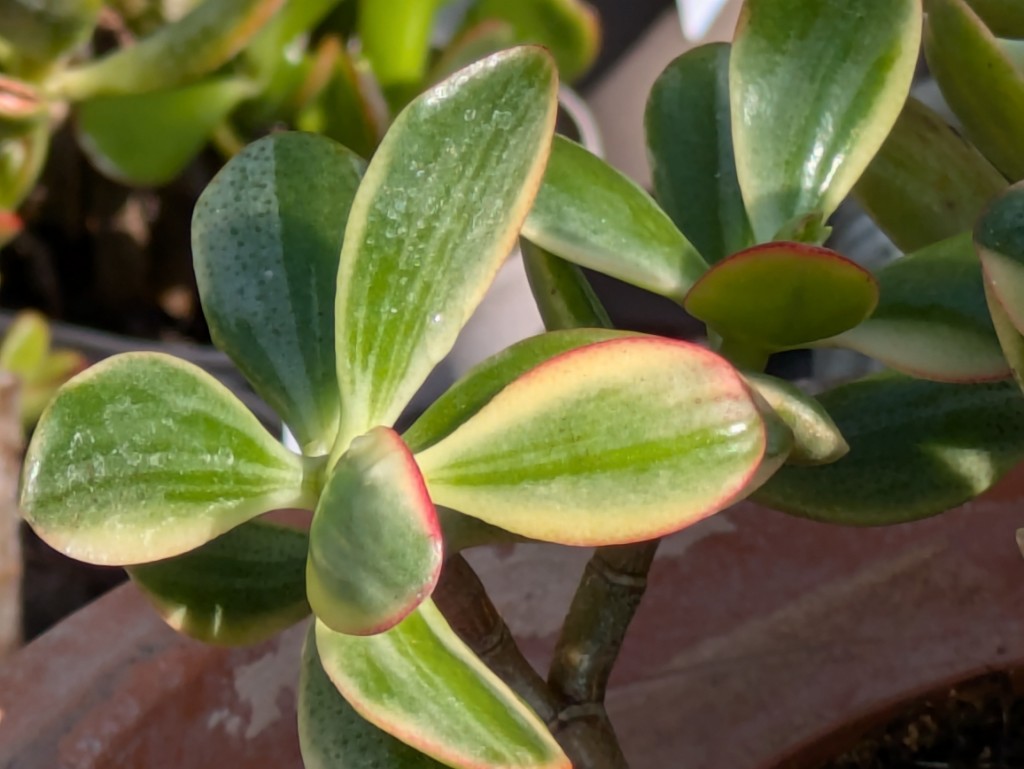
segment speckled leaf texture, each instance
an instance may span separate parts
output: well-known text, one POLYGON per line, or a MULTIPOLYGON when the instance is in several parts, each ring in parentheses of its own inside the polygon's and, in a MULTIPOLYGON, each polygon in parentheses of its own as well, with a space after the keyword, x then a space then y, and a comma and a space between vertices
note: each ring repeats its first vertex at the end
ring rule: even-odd
POLYGON ((353 438, 378 425, 391 425, 434 366, 451 350, 457 335, 482 298, 513 245, 541 179, 554 127, 557 79, 553 60, 541 48, 523 47, 499 53, 457 73, 417 98, 399 115, 372 160, 353 203, 338 272, 336 309, 338 382, 342 396, 342 426, 334 453, 339 455, 353 438))
POLYGON ((695 345, 654 337, 631 337, 600 342, 553 357, 507 386, 448 436, 416 455, 434 502, 527 537, 572 545, 597 545, 640 541, 678 530, 720 510, 751 492, 783 461, 793 441, 789 431, 770 410, 763 410, 739 375, 725 360, 695 345))
POLYGON ((129 576, 154 605, 163 619, 177 631, 207 643, 233 645, 256 643, 270 638, 310 613, 305 586, 305 565, 309 539, 305 532, 257 520, 245 523, 192 552, 165 560, 128 568, 129 576))
POLYGON ((850 453, 835 463, 819 467, 784 466, 754 496, 756 502, 806 518, 847 525, 890 525, 942 513, 983 493, 1024 458, 1024 395, 1013 381, 982 384, 946 384, 913 379, 894 373, 887 373, 844 385, 818 397, 850 445, 850 453))
POLYGON ((96 564, 125 565, 144 563, 180 555, 269 510, 294 507, 312 508, 316 496, 306 472, 316 468, 280 445, 234 395, 200 368, 166 355, 140 352, 116 356, 93 366, 65 385, 44 413, 30 443, 25 462, 21 500, 23 515, 39 536, 52 547, 76 559, 96 564))
POLYGON ((746 0, 738 23, 730 63, 730 91, 737 174, 757 242, 771 241, 790 221, 808 215, 829 216, 846 196, 891 129, 908 94, 918 54, 922 20, 921 0, 746 0))
POLYGON ((556 137, 543 182, 523 229, 523 235, 530 241, 560 257, 678 301, 707 268, 702 258, 670 219, 641 187, 584 148, 563 137, 556 137))
POLYGON ((323 137, 301 133, 277 133, 253 143, 229 161, 199 197, 192 220, 193 259, 200 296, 214 342, 229 355, 257 391, 282 417, 304 449, 311 454, 328 452, 335 440, 340 412, 335 359, 334 318, 335 283, 347 218, 366 164, 343 146, 323 137))
POLYGON ((330 631, 323 623, 316 623, 316 644, 323 667, 332 682, 360 716, 397 738, 454 769, 571 769, 569 762, 540 719, 501 680, 490 671, 454 633, 429 599, 392 630, 373 636, 347 636, 330 631))

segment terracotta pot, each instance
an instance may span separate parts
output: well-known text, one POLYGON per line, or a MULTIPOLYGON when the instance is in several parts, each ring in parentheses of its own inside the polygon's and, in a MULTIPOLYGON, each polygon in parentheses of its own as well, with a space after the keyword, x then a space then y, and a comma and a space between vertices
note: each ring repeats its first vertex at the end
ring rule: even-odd
MULTIPOLYGON (((759 769, 804 766, 823 751, 842 751, 837 739, 854 736, 871 718, 906 698, 988 670, 1024 666, 1024 563, 1013 536, 1024 520, 1024 472, 1018 471, 986 496, 944 516, 895 528, 862 530, 826 526, 789 517, 745 503, 665 541, 651 574, 650 588, 625 645, 609 697, 609 709, 633 769, 759 769)), ((164 627, 133 588, 125 587, 92 605, 34 643, 0 669, 0 768, 13 769, 300 767, 294 724, 294 691, 301 627, 260 648, 221 650, 180 638, 164 627)), ((561 617, 587 553, 541 546, 474 552, 471 557, 532 661, 545 665, 561 617)))

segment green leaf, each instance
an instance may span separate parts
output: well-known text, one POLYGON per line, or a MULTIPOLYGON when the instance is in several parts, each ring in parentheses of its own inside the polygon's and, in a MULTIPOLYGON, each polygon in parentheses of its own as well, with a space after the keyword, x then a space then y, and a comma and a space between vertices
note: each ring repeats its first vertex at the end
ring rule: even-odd
POLYGON ((751 387, 765 400, 793 433, 793 447, 786 460, 788 464, 807 465, 827 464, 838 460, 848 452, 849 447, 829 414, 816 399, 808 395, 791 383, 766 375, 748 372, 744 372, 743 376, 751 387))
POLYGON ((878 288, 872 275, 857 264, 828 249, 796 243, 770 243, 737 253, 714 266, 691 290, 684 302, 685 309, 727 340, 735 340, 769 352, 798 347, 819 339, 828 338, 857 325, 870 315, 878 299, 878 288))
POLYGON ((1001 302, 991 287, 991 282, 985 277, 985 295, 991 315, 992 320, 1001 348, 1016 382, 1024 389, 1024 336, 1017 330, 1001 302))
POLYGON ((1024 181, 1013 186, 1002 195, 995 199, 979 219, 974 230, 974 242, 990 288, 1013 324, 1019 332, 1024 333, 1024 181))
POLYGON ((337 279, 336 332, 338 379, 342 395, 342 423, 334 455, 340 454, 353 438, 375 426, 392 424, 435 365, 450 351, 461 328, 477 306, 513 245, 541 178, 555 119, 556 79, 552 59, 538 48, 517 48, 487 58, 421 95, 397 118, 371 162, 352 208, 337 279))
POLYGON ((695 48, 676 59, 664 70, 652 87, 645 111, 646 139, 656 197, 661 206, 709 263, 714 263, 754 243, 737 178, 733 146, 729 92, 729 44, 714 43, 695 48))
POLYGON ((792 438, 767 408, 764 413, 738 373, 722 358, 696 345, 655 337, 634 337, 606 341, 561 354, 535 367, 503 389, 452 433, 416 456, 434 503, 449 507, 511 532, 535 539, 575 545, 602 545, 650 539, 683 528, 746 496, 784 459, 792 438))
POLYGON ((420 752, 406 745, 363 719, 341 695, 328 677, 320 661, 316 646, 315 626, 311 625, 303 648, 298 693, 298 731, 304 769, 367 769, 371 767, 382 769, 443 769, 442 765, 420 752))
POLYGON ((363 51, 371 63, 375 77, 386 89, 398 86, 413 87, 422 81, 426 73, 434 15, 440 0, 359 0, 358 31, 363 51))
POLYGON ((737 173, 756 239, 760 242, 776 239, 776 235, 789 221, 812 213, 826 219, 846 196, 890 131, 908 94, 917 59, 922 22, 920 0, 746 0, 738 25, 730 63, 730 92, 737 173))
POLYGON ((844 385, 818 397, 850 445, 850 452, 836 463, 814 468, 784 467, 753 496, 756 501, 776 509, 817 520, 848 525, 887 525, 918 519, 946 511, 981 494, 1024 458, 1024 398, 1014 382, 960 385, 914 380, 891 372, 844 385))
POLYGON ((306 597, 304 571, 309 538, 305 532, 261 521, 249 521, 191 552, 167 560, 128 568, 132 580, 152 602, 163 619, 177 631, 207 643, 233 645, 256 643, 267 639, 302 619, 311 612, 306 597))
POLYGON ((906 252, 918 250, 971 228, 984 205, 1008 185, 1006 180, 977 149, 950 127, 942 117, 912 97, 907 102, 893 130, 854 188, 855 198, 899 248, 906 252))
POLYGON ((134 45, 118 49, 102 58, 57 72, 47 82, 48 91, 56 97, 77 101, 103 96, 145 93, 172 88, 196 79, 215 70, 235 56, 283 4, 285 0, 204 0, 179 21, 166 25, 134 45))
POLYGON ((0 36, 12 46, 18 55, 31 60, 36 65, 46 64, 71 51, 89 37, 103 4, 101 0, 49 0, 42 2, 35 0, 0 0, 0 36))
POLYGON ((50 347, 50 329, 45 317, 40 313, 31 310, 19 312, 15 317, 0 343, 0 370, 13 373, 22 378, 30 377, 42 366, 50 347))
MULTIPOLYGON (((50 140, 50 130, 48 124, 44 122, 27 134, 0 139, 0 211, 14 212, 35 187, 47 156, 50 140)), ((10 228, 13 223, 9 220, 10 213, 4 229, 10 228)))
POLYGON ((892 262, 878 274, 880 301, 873 315, 862 324, 828 341, 826 345, 852 349, 881 361, 887 366, 912 376, 940 381, 961 382, 989 381, 1004 378, 1010 373, 994 331, 985 300, 980 265, 972 247, 970 233, 964 233, 892 262))
POLYGON ((556 135, 543 183, 521 232, 528 240, 560 257, 679 301, 707 268, 701 256, 648 194, 631 180, 582 147, 556 135))
POLYGON ((584 74, 595 61, 600 50, 601 32, 598 14, 589 4, 580 0, 518 0, 512 4, 505 0, 477 0, 466 16, 470 23, 479 23, 488 20, 504 21, 514 28, 517 42, 542 45, 551 51, 558 65, 560 76, 567 81, 575 80, 584 74))
POLYGON ((252 85, 248 80, 227 77, 206 80, 169 90, 133 95, 102 97, 84 102, 78 109, 78 138, 90 161, 107 176, 129 185, 158 186, 172 181, 200 151, 213 131, 240 102, 252 94, 252 85))
POLYGON ((333 470, 322 493, 311 526, 306 588, 314 614, 334 631, 362 636, 379 633, 398 623, 434 590, 443 560, 441 534, 436 512, 413 456, 396 432, 382 426, 354 440, 333 470))
POLYGON ((25 462, 21 500, 24 517, 44 541, 72 558, 96 564, 125 565, 149 562, 182 554, 269 510, 293 507, 311 508, 315 499, 318 462, 304 461, 281 446, 231 392, 199 368, 161 353, 120 354, 91 367, 66 385, 44 413, 30 443, 25 462))
POLYGON ((585 327, 592 328, 612 328, 612 322, 596 294, 579 267, 549 253, 525 239, 520 239, 520 247, 529 284, 545 326, 549 330, 554 330, 585 327))
POLYGON ((571 769, 570 763, 537 716, 459 640, 429 599, 397 626, 386 633, 365 637, 336 634, 320 621, 316 625, 316 644, 324 670, 344 697, 363 718, 407 744, 455 769, 528 768, 571 769))
POLYGON ((464 30, 445 47, 432 67, 426 80, 432 85, 453 74, 460 69, 503 49, 513 47, 517 41, 515 29, 509 23, 491 18, 464 30))
POLYGON ((427 408, 402 437, 414 454, 423 451, 449 435, 487 404, 496 395, 513 381, 545 361, 579 347, 612 339, 638 336, 633 333, 608 329, 586 328, 551 332, 526 339, 485 360, 472 369, 427 408))
POLYGON ((969 5, 995 35, 1003 38, 1024 39, 1024 5, 1018 0, 968 0, 969 5))
POLYGON ((1024 132, 1024 73, 1016 67, 984 24, 962 0, 926 0, 927 16, 924 37, 924 49, 930 69, 948 103, 962 123, 967 136, 1003 174, 1013 180, 1024 178, 1024 147, 1019 139, 1024 132))
POLYGON ((339 413, 334 334, 334 291, 346 220, 365 164, 342 146, 322 137, 297 133, 279 133, 255 142, 233 158, 207 187, 197 202, 192 224, 192 242, 197 282, 204 310, 215 343, 230 356, 260 394, 288 424, 306 453, 321 454, 330 450, 337 431, 339 413))

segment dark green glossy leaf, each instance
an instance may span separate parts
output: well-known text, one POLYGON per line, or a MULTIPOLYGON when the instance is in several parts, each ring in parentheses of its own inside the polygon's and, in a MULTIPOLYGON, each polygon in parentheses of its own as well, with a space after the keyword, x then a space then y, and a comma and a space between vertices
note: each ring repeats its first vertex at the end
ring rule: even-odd
POLYGON ((546 328, 550 330, 577 328, 612 328, 612 323, 600 301, 580 268, 546 251, 522 238, 520 244, 525 268, 531 290, 546 328))
POLYGON ((926 0, 927 16, 924 38, 924 49, 930 69, 940 87, 944 97, 962 123, 968 137, 1002 173, 1013 180, 1024 178, 1024 145, 1019 141, 1024 132, 1024 72, 1018 70, 983 23, 962 0, 926 0))
POLYGON ((827 464, 838 460, 848 452, 849 447, 831 417, 818 401, 790 383, 767 375, 745 372, 744 377, 752 388, 763 398, 793 433, 793 446, 786 461, 790 464, 805 465, 827 464))
POLYGON ((973 145, 964 139, 939 115, 912 97, 907 102, 894 128, 854 189, 856 199, 899 248, 906 252, 918 250, 971 228, 983 205, 1008 185, 1006 180, 973 145))
POLYGON ((983 493, 1024 457, 1024 398, 1015 383, 1009 381, 985 384, 957 385, 911 379, 898 374, 884 374, 844 385, 818 397, 850 445, 850 452, 838 462, 816 468, 784 467, 753 496, 761 504, 808 518, 847 525, 887 525, 918 519, 944 512, 983 493))
POLYGON ((191 552, 171 559, 128 568, 132 580, 147 596, 167 623, 177 631, 207 643, 235 645, 256 643, 269 638, 300 620, 310 612, 306 597, 304 570, 309 539, 305 532, 261 521, 249 521, 191 552))
POLYGON ((738 24, 730 64, 730 92, 737 173, 757 242, 779 239, 777 233, 792 220, 811 214, 822 222, 846 196, 891 129, 908 94, 918 54, 922 20, 919 0, 747 0, 738 24))
POLYGON ((1024 38, 1024 5, 1018 0, 968 0, 968 4, 996 36, 1006 38, 1024 38))
POLYGON ((560 257, 679 301, 706 269, 706 264, 696 250, 648 194, 631 180, 579 145, 559 136, 555 138, 543 183, 523 228, 523 235, 532 242, 560 257))
POLYGON ((414 459, 398 434, 383 426, 357 438, 335 466, 322 493, 311 525, 307 580, 308 598, 316 616, 334 631, 362 636, 381 632, 395 625, 431 594, 439 576, 443 557, 438 518, 414 459))
POLYGON ((205 313, 215 344, 228 353, 259 393, 285 420, 306 452, 314 454, 329 452, 337 430, 339 411, 334 342, 334 291, 345 224, 365 164, 356 156, 331 140, 307 134, 278 133, 256 142, 234 157, 207 187, 197 202, 192 225, 192 242, 197 281, 205 313))
POLYGON ((124 565, 151 562, 187 552, 268 510, 295 507, 311 508, 315 502, 320 464, 294 455, 278 443, 230 391, 199 368, 161 353, 120 354, 93 366, 66 385, 44 413, 30 443, 25 462, 21 499, 22 514, 43 540, 65 554, 90 563, 124 565))
POLYGON ((712 264, 754 243, 737 179, 733 147, 729 93, 729 44, 717 43, 697 47, 670 63, 652 87, 645 112, 646 138, 656 196, 661 206, 707 261, 712 264))
POLYGON ((319 621, 316 625, 316 645, 325 671, 344 697, 362 717, 402 741, 455 769, 473 769, 507 767, 518 769, 571 769, 570 763, 539 718, 458 639, 434 604, 428 600, 396 627, 387 632, 367 637, 348 636, 333 632, 319 621))
POLYGON ((298 694, 298 731, 304 769, 372 769, 443 769, 443 765, 403 743, 363 719, 341 695, 326 674, 317 652, 314 626, 310 626, 303 649, 298 694))
POLYGON ((993 201, 977 222, 974 232, 974 244, 982 263, 989 287, 998 299, 1001 306, 1017 330, 1024 334, 1024 181, 1015 185, 993 201))
POLYGON ((796 347, 840 333, 857 325, 870 315, 878 299, 878 288, 872 275, 860 266, 830 250, 796 243, 773 243, 752 248, 735 254, 711 268, 686 297, 684 308, 724 338, 767 351, 773 351, 796 347))
POLYGON ((103 97, 84 102, 77 112, 79 141, 94 165, 108 176, 129 185, 156 186, 165 184, 177 177, 204 145, 217 126, 243 100, 253 94, 253 86, 248 81, 236 78, 215 78, 168 90, 135 95, 103 97))
POLYGON ((850 348, 880 360, 887 366, 913 376, 940 381, 965 382, 1001 379, 1009 375, 986 305, 980 265, 972 247, 970 233, 964 233, 899 259, 887 266, 878 274, 880 300, 872 318, 828 342, 832 345, 850 348))
POLYGON ((450 351, 461 328, 477 306, 513 245, 541 178, 553 128, 556 106, 556 79, 553 60, 539 48, 517 48, 492 56, 458 73, 416 99, 396 120, 371 162, 353 205, 337 278, 336 333, 338 379, 342 395, 342 425, 334 455, 340 454, 352 439, 375 426, 392 424, 435 365, 450 351))

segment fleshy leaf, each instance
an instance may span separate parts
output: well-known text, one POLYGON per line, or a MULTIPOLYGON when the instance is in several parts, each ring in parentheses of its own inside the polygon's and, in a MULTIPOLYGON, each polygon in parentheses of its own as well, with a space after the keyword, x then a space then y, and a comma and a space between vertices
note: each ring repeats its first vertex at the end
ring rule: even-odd
POLYGON ((983 384, 946 384, 913 379, 891 372, 844 385, 818 397, 850 444, 850 452, 837 462, 817 468, 783 467, 754 496, 756 502, 803 517, 847 525, 890 525, 938 514, 969 500, 988 489, 1024 457, 1024 398, 1015 383, 1009 381, 983 384))
POLYGON ((427 81, 432 84, 444 79, 462 68, 503 49, 513 47, 517 42, 515 29, 507 22, 491 19, 467 28, 446 46, 432 67, 427 81))
POLYGON ((969 229, 986 203, 1007 186, 1006 180, 973 145, 964 139, 939 115, 912 97, 907 102, 893 130, 854 188, 854 194, 861 205, 897 246, 905 252, 915 251, 969 229))
POLYGON ((597 343, 553 357, 507 386, 447 437, 416 456, 435 502, 522 536, 566 544, 590 546, 645 540, 675 531, 716 512, 748 494, 784 459, 793 436, 771 413, 764 414, 739 374, 722 358, 696 345, 655 337, 634 337, 597 343))
POLYGON ((745 372, 744 377, 748 383, 772 408, 793 434, 793 447, 786 460, 788 464, 807 465, 827 464, 838 460, 848 452, 849 447, 833 420, 819 402, 791 383, 767 375, 745 372))
POLYGON ((1024 5, 1018 0, 968 0, 968 3, 974 11, 997 37, 1017 39, 1024 39, 1024 5))
POLYGON ((747 0, 738 23, 730 64, 730 96, 738 178, 757 242, 772 241, 788 222, 811 213, 823 221, 846 196, 891 129, 908 94, 918 54, 922 20, 921 0, 747 0))
POLYGON ((358 31, 364 53, 371 63, 375 77, 386 88, 413 87, 425 77, 430 49, 430 38, 435 10, 442 4, 440 0, 359 0, 358 31))
POLYGON ((631 180, 579 145, 559 136, 555 138, 543 183, 523 228, 523 234, 527 239, 554 254, 575 263, 604 273, 659 294, 681 301, 688 289, 708 269, 701 256, 648 194, 631 180))
POLYGON ((204 0, 178 21, 166 25, 134 45, 119 49, 99 59, 55 73, 48 81, 48 89, 55 96, 75 101, 110 95, 136 94, 162 90, 192 81, 215 70, 235 56, 283 4, 285 0, 204 0))
POLYGON ((526 339, 487 359, 472 369, 430 405, 402 437, 414 453, 423 451, 449 435, 482 408, 496 395, 513 381, 545 361, 575 348, 611 339, 638 336, 629 332, 606 329, 587 328, 583 329, 551 332, 526 339))
POLYGON ((539 718, 458 639, 434 604, 428 600, 394 629, 374 636, 362 637, 336 634, 320 621, 316 625, 316 644, 324 670, 344 697, 363 718, 407 744, 455 769, 571 769, 570 763, 539 718))
POLYGON ((336 339, 338 379, 342 397, 342 425, 334 454, 340 454, 351 440, 374 426, 392 424, 431 370, 450 351, 461 328, 474 311, 512 247, 542 175, 554 124, 557 86, 553 60, 539 48, 517 48, 497 54, 463 70, 416 99, 397 118, 373 158, 352 207, 337 279, 336 339))
POLYGON ((0 213, 6 214, 0 222, 5 233, 15 234, 24 225, 14 212, 21 204, 35 186, 40 174, 49 149, 50 131, 48 124, 44 121, 29 133, 0 139, 0 213))
POLYGON ((927 16, 924 37, 924 49, 930 69, 948 103, 962 123, 967 136, 1003 174, 1013 180, 1024 178, 1024 146, 1019 139, 1024 133, 1024 73, 1016 67, 984 24, 962 0, 926 0, 927 16))
POLYGON ((664 70, 652 87, 645 111, 646 140, 656 196, 661 206, 708 262, 712 264, 754 243, 737 179, 733 147, 729 93, 729 44, 714 43, 695 48, 676 59, 664 70))
POLYGON ((157 186, 173 180, 197 154, 219 123, 244 99, 253 94, 252 84, 240 78, 215 78, 169 90, 133 95, 102 97, 82 103, 77 113, 80 143, 93 164, 109 177, 130 185, 157 186))
POLYGON ((40 368, 49 350, 51 337, 49 326, 43 314, 33 311, 22 311, 16 316, 6 332, 0 345, 0 370, 14 373, 22 378, 31 377, 40 368))
POLYGON ((89 37, 103 4, 101 0, 49 0, 43 3, 36 0, 1 0, 0 5, 1 37, 10 43, 19 56, 30 59, 36 65, 50 62, 71 51, 89 37))
POLYGON ((382 769, 445 769, 439 763, 374 726, 360 716, 338 691, 323 669, 316 647, 315 626, 311 625, 303 649, 298 694, 298 729, 303 764, 306 769, 338 769, 343 766, 352 769, 365 769, 371 767, 382 769))
POLYGON ((874 278, 867 270, 831 250, 797 243, 770 243, 742 251, 716 264, 691 290, 684 303, 686 310, 728 340, 736 340, 769 352, 796 347, 837 334, 857 325, 870 315, 878 300, 878 289, 874 278))
POLYGON ((165 621, 177 631, 207 643, 234 645, 256 643, 271 637, 309 614, 304 575, 308 538, 305 532, 261 521, 249 521, 191 552, 167 560, 128 568, 131 579, 149 598, 165 621))
POLYGON ((396 624, 433 592, 443 561, 441 534, 436 512, 426 490, 422 476, 409 450, 396 432, 382 426, 356 439, 331 472, 320 498, 310 530, 310 546, 306 572, 308 596, 315 615, 335 631, 357 635, 380 633, 396 624))
POLYGON ((542 45, 551 51, 558 65, 560 76, 568 82, 579 78, 590 68, 599 53, 601 33, 598 15, 589 4, 580 0, 519 0, 510 3, 505 0, 478 0, 471 7, 467 17, 471 22, 499 20, 510 24, 515 31, 517 42, 542 45))
POLYGON ((525 269, 532 293, 545 326, 549 330, 576 328, 612 328, 612 323, 605 309, 582 271, 579 267, 552 254, 522 238, 520 246, 525 269))
POLYGON ((308 453, 317 454, 329 452, 335 438, 339 416, 334 333, 334 290, 346 220, 365 164, 342 146, 322 137, 297 133, 278 133, 255 142, 233 158, 209 184, 197 202, 192 224, 192 240, 196 277, 205 314, 214 342, 231 357, 263 398, 280 414, 308 453))
POLYGON ((1016 382, 1024 389, 1024 336, 1017 330, 1002 304, 992 289, 989 280, 985 278, 985 294, 994 327, 1008 365, 1016 382))
POLYGON ((161 353, 120 354, 93 366, 67 384, 43 414, 27 451, 20 506, 27 521, 44 541, 72 558, 96 564, 125 565, 150 562, 184 553, 271 509, 313 506, 318 464, 297 457, 278 443, 230 391, 199 368, 161 353))
POLYGON ((872 316, 861 325, 825 343, 855 350, 881 361, 887 366, 912 376, 939 381, 964 382, 986 381, 1005 378, 1010 372, 1002 354, 986 304, 980 266, 971 244, 970 233, 964 233, 894 261, 879 272, 880 302, 872 316))
POLYGON ((976 224, 974 232, 975 247, 980 258, 989 287, 1017 330, 1024 334, 1024 181, 1015 185, 991 203, 976 224))

